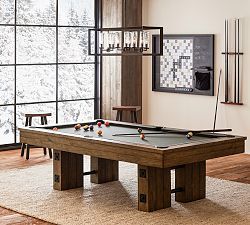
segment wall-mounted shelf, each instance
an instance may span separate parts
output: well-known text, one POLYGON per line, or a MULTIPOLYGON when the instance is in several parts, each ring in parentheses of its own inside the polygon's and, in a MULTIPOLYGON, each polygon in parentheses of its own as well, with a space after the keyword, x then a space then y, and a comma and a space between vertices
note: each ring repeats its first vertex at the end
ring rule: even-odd
POLYGON ((231 102, 221 102, 222 104, 233 105, 243 105, 243 103, 231 102))
POLYGON ((229 24, 230 20, 226 19, 225 22, 225 50, 221 53, 224 55, 225 59, 225 101, 220 103, 231 105, 243 105, 241 98, 241 76, 242 76, 240 67, 243 65, 239 62, 241 61, 243 56, 243 52, 240 48, 240 19, 235 19, 230 22, 234 22, 234 33, 234 37, 229 38, 229 34, 232 34, 232 32, 229 32, 229 27, 232 28, 233 26, 229 26, 229 24), (232 96, 229 95, 229 89, 233 90, 232 91, 232 96), (229 44, 229 40, 234 42, 234 46, 230 43, 229 44), (233 51, 228 48, 232 47, 230 48, 234 47, 233 51), (231 71, 233 66, 235 70, 231 71), (232 66, 229 64, 234 63, 234 65, 232 66), (234 60, 230 60, 231 57, 234 60), (231 76, 233 76, 233 79, 231 79, 231 76))
POLYGON ((223 52, 220 54, 226 55, 224 54, 233 55, 243 55, 245 53, 241 52, 237 53, 239 52, 229 52, 227 53, 223 52))

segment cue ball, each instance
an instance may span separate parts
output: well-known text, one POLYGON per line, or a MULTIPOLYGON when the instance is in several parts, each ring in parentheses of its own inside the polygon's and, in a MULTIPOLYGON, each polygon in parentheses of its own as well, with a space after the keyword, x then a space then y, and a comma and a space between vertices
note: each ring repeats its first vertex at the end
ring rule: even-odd
POLYGON ((143 141, 145 139, 145 135, 142 133, 141 132, 140 137, 143 141))
POLYGON ((77 124, 74 126, 75 130, 80 130, 81 129, 81 125, 79 124, 77 124))
POLYGON ((189 140, 190 139, 193 137, 193 133, 192 132, 188 132, 186 136, 189 140))
POLYGON ((102 136, 103 133, 102 130, 98 130, 97 133, 99 136, 102 136))
POLYGON ((97 123, 98 127, 101 127, 102 124, 103 123, 99 122, 97 123))
POLYGON ((94 130, 94 126, 92 125, 89 126, 89 127, 92 132, 94 130))
POLYGON ((142 134, 140 133, 142 133, 142 129, 140 128, 138 128, 138 133, 142 134))
POLYGON ((56 131, 58 131, 58 129, 59 128, 55 127, 51 130, 56 131))
POLYGON ((105 125, 106 127, 110 126, 110 123, 107 121, 105 121, 105 125))

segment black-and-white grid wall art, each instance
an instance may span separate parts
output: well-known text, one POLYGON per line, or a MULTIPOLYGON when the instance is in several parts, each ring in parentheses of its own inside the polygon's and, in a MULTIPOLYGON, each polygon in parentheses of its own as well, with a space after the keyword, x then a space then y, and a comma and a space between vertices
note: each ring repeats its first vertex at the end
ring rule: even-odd
MULTIPOLYGON (((184 93, 206 95, 214 95, 214 75, 213 71, 214 65, 214 35, 164 35, 163 46, 163 56, 158 57, 153 57, 153 91, 160 91, 169 92, 184 93)), ((153 38, 154 47, 157 48, 157 43, 160 39, 156 34, 153 38)))

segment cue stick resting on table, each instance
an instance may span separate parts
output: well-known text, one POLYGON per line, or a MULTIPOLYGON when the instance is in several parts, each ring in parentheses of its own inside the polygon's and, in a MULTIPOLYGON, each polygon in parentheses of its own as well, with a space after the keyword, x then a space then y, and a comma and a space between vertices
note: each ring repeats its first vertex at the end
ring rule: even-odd
MULTIPOLYGON (((214 129, 216 130, 212 129, 214 130, 195 130, 185 131, 179 130, 181 131, 175 130, 164 130, 161 132, 141 132, 146 135, 151 134, 155 134, 155 135, 171 133, 176 134, 187 134, 191 132, 194 134, 207 133, 212 132, 210 133, 219 132, 228 132, 233 130, 231 129, 214 129)), ((126 133, 114 134, 111 136, 128 136, 132 135, 132 136, 136 135, 140 135, 140 133, 138 132, 136 133, 126 133)))
POLYGON ((218 88, 216 101, 215 114, 214 119, 213 130, 215 130, 216 124, 217 115, 218 107, 219 94, 220 90, 220 85, 221 79, 222 69, 220 69, 219 79, 218 84, 218 88))

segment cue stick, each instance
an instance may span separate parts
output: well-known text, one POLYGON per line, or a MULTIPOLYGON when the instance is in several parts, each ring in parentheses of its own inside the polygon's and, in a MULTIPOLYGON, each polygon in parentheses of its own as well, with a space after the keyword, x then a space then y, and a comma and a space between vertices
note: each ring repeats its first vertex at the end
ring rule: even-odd
POLYGON ((228 56, 227 58, 228 54, 228 22, 226 18, 225 23, 225 102, 228 102, 228 56))
MULTIPOLYGON (((194 134, 204 133, 215 132, 228 132, 233 130, 231 129, 218 129, 216 130, 212 129, 214 130, 208 129, 210 130, 198 130, 182 131, 177 131, 171 130, 160 132, 145 132, 147 133, 141 132, 146 135, 151 134, 159 135, 171 133, 176 134, 186 134, 190 132, 192 132, 194 134)), ((139 133, 122 133, 118 134, 114 134, 111 136, 136 136, 141 134, 139 133)))
POLYGON ((218 84, 217 96, 216 103, 215 111, 214 120, 213 129, 215 132, 216 123, 217 115, 218 105, 219 93, 220 89, 220 85, 221 79, 222 69, 220 69, 219 79, 218 84))
POLYGON ((239 104, 240 100, 240 90, 239 92, 240 88, 240 70, 239 72, 240 68, 239 70, 240 58, 240 49, 239 51, 240 45, 240 32, 239 30, 240 22, 238 18, 238 99, 237 99, 239 104))
POLYGON ((227 19, 227 102, 228 100, 229 89, 228 91, 229 88, 228 83, 229 83, 228 78, 229 80, 229 51, 228 53, 229 47, 229 22, 227 19))
POLYGON ((237 71, 236 67, 237 61, 237 49, 236 51, 237 45, 237 41, 236 43, 237 39, 237 22, 236 18, 234 22, 235 28, 235 41, 234 46, 235 44, 234 48, 235 46, 234 53, 235 58, 234 62, 235 60, 234 65, 234 71, 235 69, 234 74, 234 103, 236 103, 236 96, 237 90, 236 92, 237 82, 237 71))
POLYGON ((228 100, 228 96, 227 85, 228 80, 227 82, 227 21, 225 18, 225 102, 229 101, 228 100))

